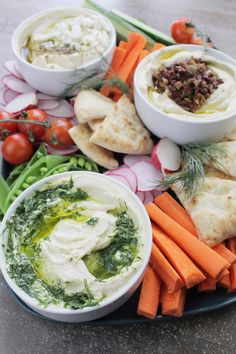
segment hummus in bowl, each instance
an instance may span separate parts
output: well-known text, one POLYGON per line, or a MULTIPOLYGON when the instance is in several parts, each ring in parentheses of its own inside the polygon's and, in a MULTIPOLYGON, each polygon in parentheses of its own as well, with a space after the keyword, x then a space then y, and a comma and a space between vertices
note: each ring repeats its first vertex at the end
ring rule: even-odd
POLYGON ((150 256, 152 240, 150 221, 143 206, 132 192, 108 177, 94 173, 82 172, 73 172, 49 177, 27 189, 20 197, 15 200, 5 216, 1 228, 2 237, 1 258, 1 270, 8 284, 17 295, 31 308, 47 317, 63 321, 74 322, 88 321, 105 315, 117 308, 132 295, 140 283, 150 256))
POLYGON ((140 116, 144 123, 152 132, 160 137, 168 137, 180 144, 218 140, 224 137, 234 126, 236 113, 236 62, 226 54, 214 49, 209 48, 206 52, 203 47, 194 45, 175 45, 157 51, 146 57, 139 65, 135 73, 134 86, 135 105, 140 116))

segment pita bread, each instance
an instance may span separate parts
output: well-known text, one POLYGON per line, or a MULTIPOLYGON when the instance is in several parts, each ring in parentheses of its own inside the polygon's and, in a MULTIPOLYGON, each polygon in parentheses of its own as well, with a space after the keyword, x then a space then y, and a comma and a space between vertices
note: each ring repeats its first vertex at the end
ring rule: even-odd
POLYGON ((90 121, 88 120, 97 119, 103 118, 112 112, 115 104, 112 99, 108 98, 96 91, 92 90, 84 89, 79 92, 75 100, 74 108, 76 117, 80 123, 84 123, 90 121))
POLYGON ((204 166, 205 176, 208 177, 216 177, 221 179, 230 180, 235 180, 236 182, 236 177, 233 177, 213 167, 209 166, 204 166))
POLYGON ((88 124, 92 131, 96 131, 103 121, 105 119, 101 119, 101 118, 99 119, 95 119, 88 121, 88 124))
POLYGON ((225 152, 224 156, 218 161, 217 162, 213 160, 208 165, 212 166, 226 174, 236 177, 236 141, 229 141, 225 142, 217 143, 217 145, 223 148, 225 152))
POLYGON ((137 114, 134 106, 126 96, 122 96, 116 104, 112 113, 108 114, 92 135, 90 141, 96 144, 115 152, 130 154, 151 154, 153 147, 153 143, 148 130, 144 127, 137 114))
POLYGON ((229 134, 228 134, 224 140, 229 141, 236 141, 236 127, 232 129, 229 134))
POLYGON ((176 188, 173 188, 179 199, 188 213, 191 217, 197 229, 200 239, 211 247, 219 243, 228 238, 230 238, 236 235, 236 181, 228 180, 215 177, 205 177, 205 181, 202 190, 196 194, 190 201, 186 199, 184 194, 177 191, 176 188))
POLYGON ((89 128, 87 124, 80 124, 76 126, 75 126, 69 130, 69 133, 71 137, 80 150, 86 155, 98 164, 110 170, 115 169, 119 166, 118 162, 114 157, 112 152, 105 149, 90 142, 89 140, 92 134, 92 132, 90 128, 89 128))

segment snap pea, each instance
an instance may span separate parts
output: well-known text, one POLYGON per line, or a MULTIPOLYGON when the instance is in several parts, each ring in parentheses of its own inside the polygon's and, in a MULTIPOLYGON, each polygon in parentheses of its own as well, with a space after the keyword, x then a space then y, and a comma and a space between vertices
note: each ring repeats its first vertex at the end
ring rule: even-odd
POLYGON ((3 213, 4 208, 4 204, 7 197, 10 191, 10 189, 8 185, 2 176, 0 174, 0 192, 1 190, 0 197, 0 209, 3 214, 4 212, 3 213))

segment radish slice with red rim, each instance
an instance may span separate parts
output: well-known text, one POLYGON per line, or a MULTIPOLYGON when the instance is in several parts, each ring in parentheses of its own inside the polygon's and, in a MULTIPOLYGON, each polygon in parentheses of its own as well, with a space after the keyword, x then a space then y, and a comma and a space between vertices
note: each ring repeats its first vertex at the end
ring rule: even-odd
POLYGON ((18 93, 13 91, 7 88, 6 88, 3 94, 3 98, 4 98, 6 104, 8 104, 10 102, 20 94, 18 93))
POLYGON ((40 101, 38 105, 38 108, 44 110, 52 110, 57 109, 60 105, 60 101, 58 100, 43 100, 45 101, 40 101))
POLYGON ((38 102, 35 93, 27 93, 23 94, 20 94, 16 97, 10 102, 6 105, 5 110, 10 113, 17 113, 30 108, 33 108, 38 105, 37 104, 38 102))
POLYGON ((73 145, 74 146, 69 146, 68 148, 61 150, 63 149, 57 149, 50 147, 52 146, 47 146, 47 150, 49 154, 58 155, 67 155, 77 152, 79 150, 77 146, 73 145))
POLYGON ((130 169, 126 167, 124 168, 120 168, 116 170, 112 171, 111 170, 111 174, 117 174, 123 176, 127 179, 130 184, 132 191, 135 193, 137 189, 137 178, 134 172, 130 169))
POLYGON ((136 195, 141 201, 143 204, 145 197, 145 193, 143 192, 138 191, 136 194, 136 195))
POLYGON ((10 89, 13 91, 20 93, 30 93, 35 92, 37 91, 28 84, 20 79, 17 78, 12 75, 11 76, 7 78, 4 80, 4 84, 10 89))
POLYGON ((138 183, 138 191, 147 192, 145 191, 150 191, 154 189, 157 182, 158 181, 163 179, 163 175, 161 171, 155 168, 152 164, 152 163, 145 161, 140 161, 135 163, 129 168, 135 173, 138 183))
POLYGON ((166 171, 176 171, 180 168, 181 160, 181 151, 178 145, 168 138, 162 138, 156 145, 153 150, 152 155, 152 161, 155 167, 166 171))
POLYGON ((43 100, 41 101, 48 100, 56 100, 57 98, 58 97, 48 95, 43 93, 38 92, 37 95, 38 100, 43 100))
POLYGON ((46 111, 49 115, 59 118, 72 118, 75 114, 74 110, 72 106, 68 101, 64 100, 60 100, 60 104, 58 108, 46 111))
POLYGON ((124 176, 116 174, 111 174, 107 175, 107 176, 116 180, 127 187, 132 190, 131 186, 129 182, 124 176))
POLYGON ((144 193, 144 202, 143 200, 144 205, 148 203, 154 202, 153 201, 154 198, 152 193, 151 191, 147 191, 145 192, 144 193))
POLYGON ((16 67, 16 61, 14 60, 6 60, 3 64, 7 71, 16 77, 16 78, 23 79, 22 75, 19 72, 16 67))
POLYGON ((4 96, 4 95, 7 89, 8 88, 2 87, 0 89, 0 104, 4 106, 5 104, 6 106, 6 102, 4 96))
POLYGON ((152 162, 151 157, 146 155, 126 155, 123 160, 125 165, 129 167, 133 164, 137 162, 144 161, 148 162, 152 162))

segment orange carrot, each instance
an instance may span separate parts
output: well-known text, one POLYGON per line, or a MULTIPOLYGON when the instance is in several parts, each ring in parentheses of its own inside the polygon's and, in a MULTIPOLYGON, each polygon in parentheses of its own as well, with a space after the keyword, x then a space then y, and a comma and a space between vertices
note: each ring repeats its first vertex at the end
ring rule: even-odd
MULTIPOLYGON (((131 50, 128 55, 123 62, 118 72, 117 76, 118 76, 120 80, 126 81, 141 52, 144 48, 147 42, 147 41, 144 36, 140 35, 139 34, 139 38, 137 42, 131 50)), ((127 45, 127 49, 128 51, 128 47, 127 45)))
POLYGON ((107 97, 109 96, 111 87, 110 87, 106 85, 105 85, 101 87, 99 91, 100 93, 107 97))
POLYGON ((127 48, 127 42, 123 41, 120 41, 119 43, 119 47, 125 49, 127 48))
POLYGON ((197 238, 192 234, 177 223, 154 204, 150 203, 145 205, 145 207, 151 219, 159 225, 190 257, 204 271, 213 278, 217 278, 217 277, 222 271, 231 265, 227 261, 208 246, 197 238))
POLYGON ((146 270, 144 278, 142 284, 138 307, 137 311, 138 315, 140 315, 153 319, 156 317, 157 309, 158 309, 160 292, 161 281, 160 279, 150 266, 148 266, 146 270))
POLYGON ((161 290, 161 299, 162 311, 162 315, 170 315, 178 317, 181 317, 183 314, 186 296, 186 289, 184 288, 181 289, 172 293, 169 293, 167 288, 162 283, 161 290))
POLYGON ((166 285, 169 291, 173 292, 174 291, 181 289, 184 285, 183 281, 161 252, 153 242, 151 257, 150 259, 150 263, 153 269, 161 279, 166 285))
POLYGON ((149 51, 144 49, 145 50, 142 50, 140 54, 138 59, 138 63, 140 63, 144 58, 145 57, 149 54, 151 53, 149 51))
POLYGON ((153 52, 162 48, 166 47, 167 46, 161 43, 157 42, 158 43, 155 43, 151 50, 151 52, 153 52))
POLYGON ((213 247, 214 251, 216 252, 224 258, 232 265, 236 260, 236 255, 233 253, 227 248, 226 249, 225 245, 222 243, 213 247))
MULTIPOLYGON (((233 263, 230 268, 230 281, 231 285, 229 289, 227 290, 230 292, 236 292, 236 263, 233 263)), ((236 255, 236 238, 231 238, 233 239, 226 240, 226 244, 228 249, 233 253, 236 255)))
POLYGON ((111 65, 106 75, 105 74, 105 79, 109 79, 110 78, 118 72, 124 60, 126 53, 126 49, 120 48, 121 47, 116 47, 114 51, 114 52, 111 65))
POLYGON ((128 35, 128 40, 126 50, 127 48, 127 56, 130 52, 135 46, 140 39, 140 34, 136 32, 130 32, 128 35))
POLYGON ((201 292, 211 292, 216 290, 216 283, 214 282, 212 282, 207 279, 206 280, 202 282, 199 284, 198 285, 198 291, 201 292))
POLYGON ((121 99, 122 94, 118 93, 117 93, 113 96, 112 100, 115 102, 119 101, 120 97, 121 99))
POLYGON ((223 277, 223 278, 219 280, 218 284, 220 284, 218 285, 227 289, 230 289, 231 288, 230 275, 230 274, 227 275, 223 277))
POLYGON ((161 251, 166 257, 171 264, 184 281, 187 288, 190 288, 199 283, 205 280, 206 278, 203 273, 199 270, 191 260, 174 241, 167 236, 159 227, 153 224, 152 226, 153 238, 154 243, 158 246, 161 251))
POLYGON ((191 233, 197 236, 197 232, 191 218, 186 211, 169 193, 166 192, 155 198, 154 202, 161 210, 183 227, 191 233))
POLYGON ((136 62, 130 73, 128 78, 127 81, 128 86, 131 86, 133 79, 135 71, 138 65, 143 59, 145 56, 149 54, 149 51, 147 50, 142 50, 139 56, 139 57, 136 62))

